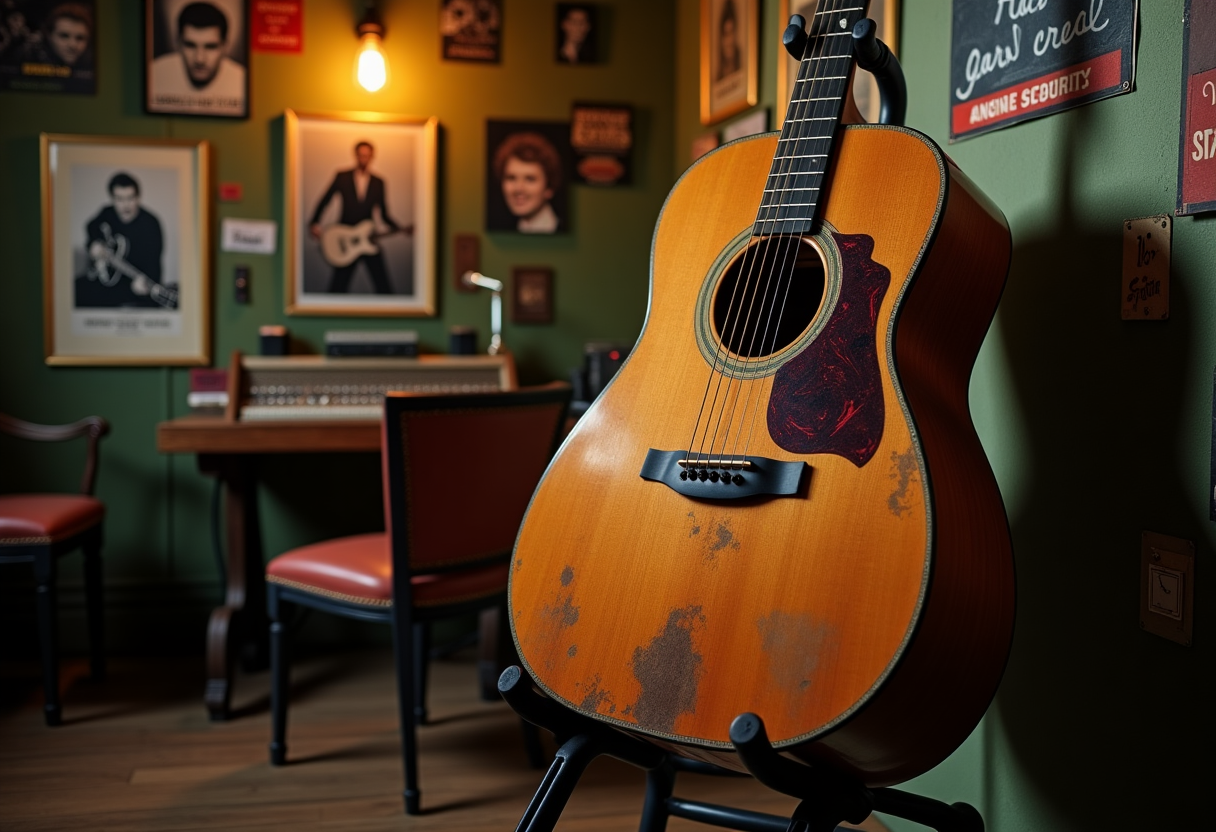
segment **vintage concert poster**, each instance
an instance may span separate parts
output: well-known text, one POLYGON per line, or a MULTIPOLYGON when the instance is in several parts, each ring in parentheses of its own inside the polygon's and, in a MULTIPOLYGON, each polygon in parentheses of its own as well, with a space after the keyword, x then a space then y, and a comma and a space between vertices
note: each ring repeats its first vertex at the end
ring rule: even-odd
POLYGON ((956 141, 1130 91, 1134 85, 1138 0, 954 0, 951 51, 950 96, 950 141, 956 141))
POLYGON ((1187 0, 1184 30, 1180 159, 1177 215, 1216 211, 1216 4, 1208 0, 1187 0))

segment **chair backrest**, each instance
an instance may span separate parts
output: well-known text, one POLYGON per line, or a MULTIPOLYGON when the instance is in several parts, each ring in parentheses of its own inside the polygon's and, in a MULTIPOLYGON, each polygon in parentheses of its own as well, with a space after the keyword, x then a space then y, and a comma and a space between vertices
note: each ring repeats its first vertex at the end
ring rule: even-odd
POLYGON ((24 439, 36 441, 62 441, 82 436, 88 436, 85 467, 82 479, 80 493, 89 496, 93 494, 99 462, 98 444, 100 439, 109 433, 109 423, 101 416, 89 416, 68 425, 47 425, 28 422, 0 412, 0 433, 24 439))
POLYGON ((390 393, 386 396, 382 449, 386 505, 385 516, 392 543, 394 570, 406 569, 412 574, 436 572, 509 558, 529 501, 562 436, 571 397, 570 385, 558 384, 509 392, 457 395, 390 393))

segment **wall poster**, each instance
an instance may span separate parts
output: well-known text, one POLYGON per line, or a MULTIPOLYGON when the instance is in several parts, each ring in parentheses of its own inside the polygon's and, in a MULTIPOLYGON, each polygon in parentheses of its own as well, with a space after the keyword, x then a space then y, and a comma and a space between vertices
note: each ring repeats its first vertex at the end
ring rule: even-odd
POLYGON ((1188 0, 1184 20, 1182 116, 1181 121, 1183 130, 1181 140, 1177 214, 1183 215, 1216 210, 1216 5, 1206 0, 1188 0))
POLYGON ((442 0, 440 26, 442 58, 448 60, 493 63, 500 62, 502 13, 501 0, 442 0))
POLYGON ((428 316, 436 312, 435 265, 438 121, 434 118, 415 118, 369 113, 307 114, 285 111, 285 207, 284 234, 287 313, 297 315, 428 316))
POLYGON ((249 18, 247 0, 145 0, 145 110, 151 114, 176 114, 247 118, 249 113, 249 41, 246 23, 249 18))
POLYGON ((713 124, 754 105, 758 99, 758 29, 759 13, 757 0, 701 0, 701 97, 700 118, 703 125, 713 124))
POLYGON ((70 93, 93 94, 96 90, 96 56, 95 47, 96 13, 94 0, 68 3, 55 0, 30 0, 24 3, 0 2, 0 89, 46 93, 70 93))
POLYGON ((552 234, 569 231, 568 200, 568 184, 571 169, 570 124, 562 122, 521 122, 489 120, 487 124, 486 193, 486 231, 512 231, 531 234, 552 234))
POLYGON ((956 141, 1130 91, 1134 85, 1138 0, 954 0, 951 51, 950 96, 950 140, 956 141))
POLYGON ((210 361, 210 148, 206 141, 41 134, 44 276, 45 354, 48 365, 205 365, 210 361))

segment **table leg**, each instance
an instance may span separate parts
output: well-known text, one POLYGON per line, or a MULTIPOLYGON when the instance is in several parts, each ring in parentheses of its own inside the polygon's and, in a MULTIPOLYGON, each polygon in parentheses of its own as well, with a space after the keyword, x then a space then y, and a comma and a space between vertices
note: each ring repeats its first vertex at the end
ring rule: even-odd
POLYGON ((227 578, 224 605, 213 610, 208 626, 207 643, 205 702, 212 720, 226 720, 230 715, 234 659, 238 656, 248 656, 250 664, 263 666, 268 647, 268 626, 262 545, 257 505, 257 458, 253 455, 223 455, 199 454, 200 471, 218 476, 225 490, 225 525, 227 578))

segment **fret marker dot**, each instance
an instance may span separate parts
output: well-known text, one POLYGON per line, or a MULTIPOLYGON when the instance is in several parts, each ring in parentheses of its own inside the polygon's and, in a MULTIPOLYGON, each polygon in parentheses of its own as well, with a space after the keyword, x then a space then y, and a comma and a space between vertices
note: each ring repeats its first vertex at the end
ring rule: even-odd
POLYGON ((840 28, 845 29, 847 28, 847 18, 841 18, 839 22, 840 28))

